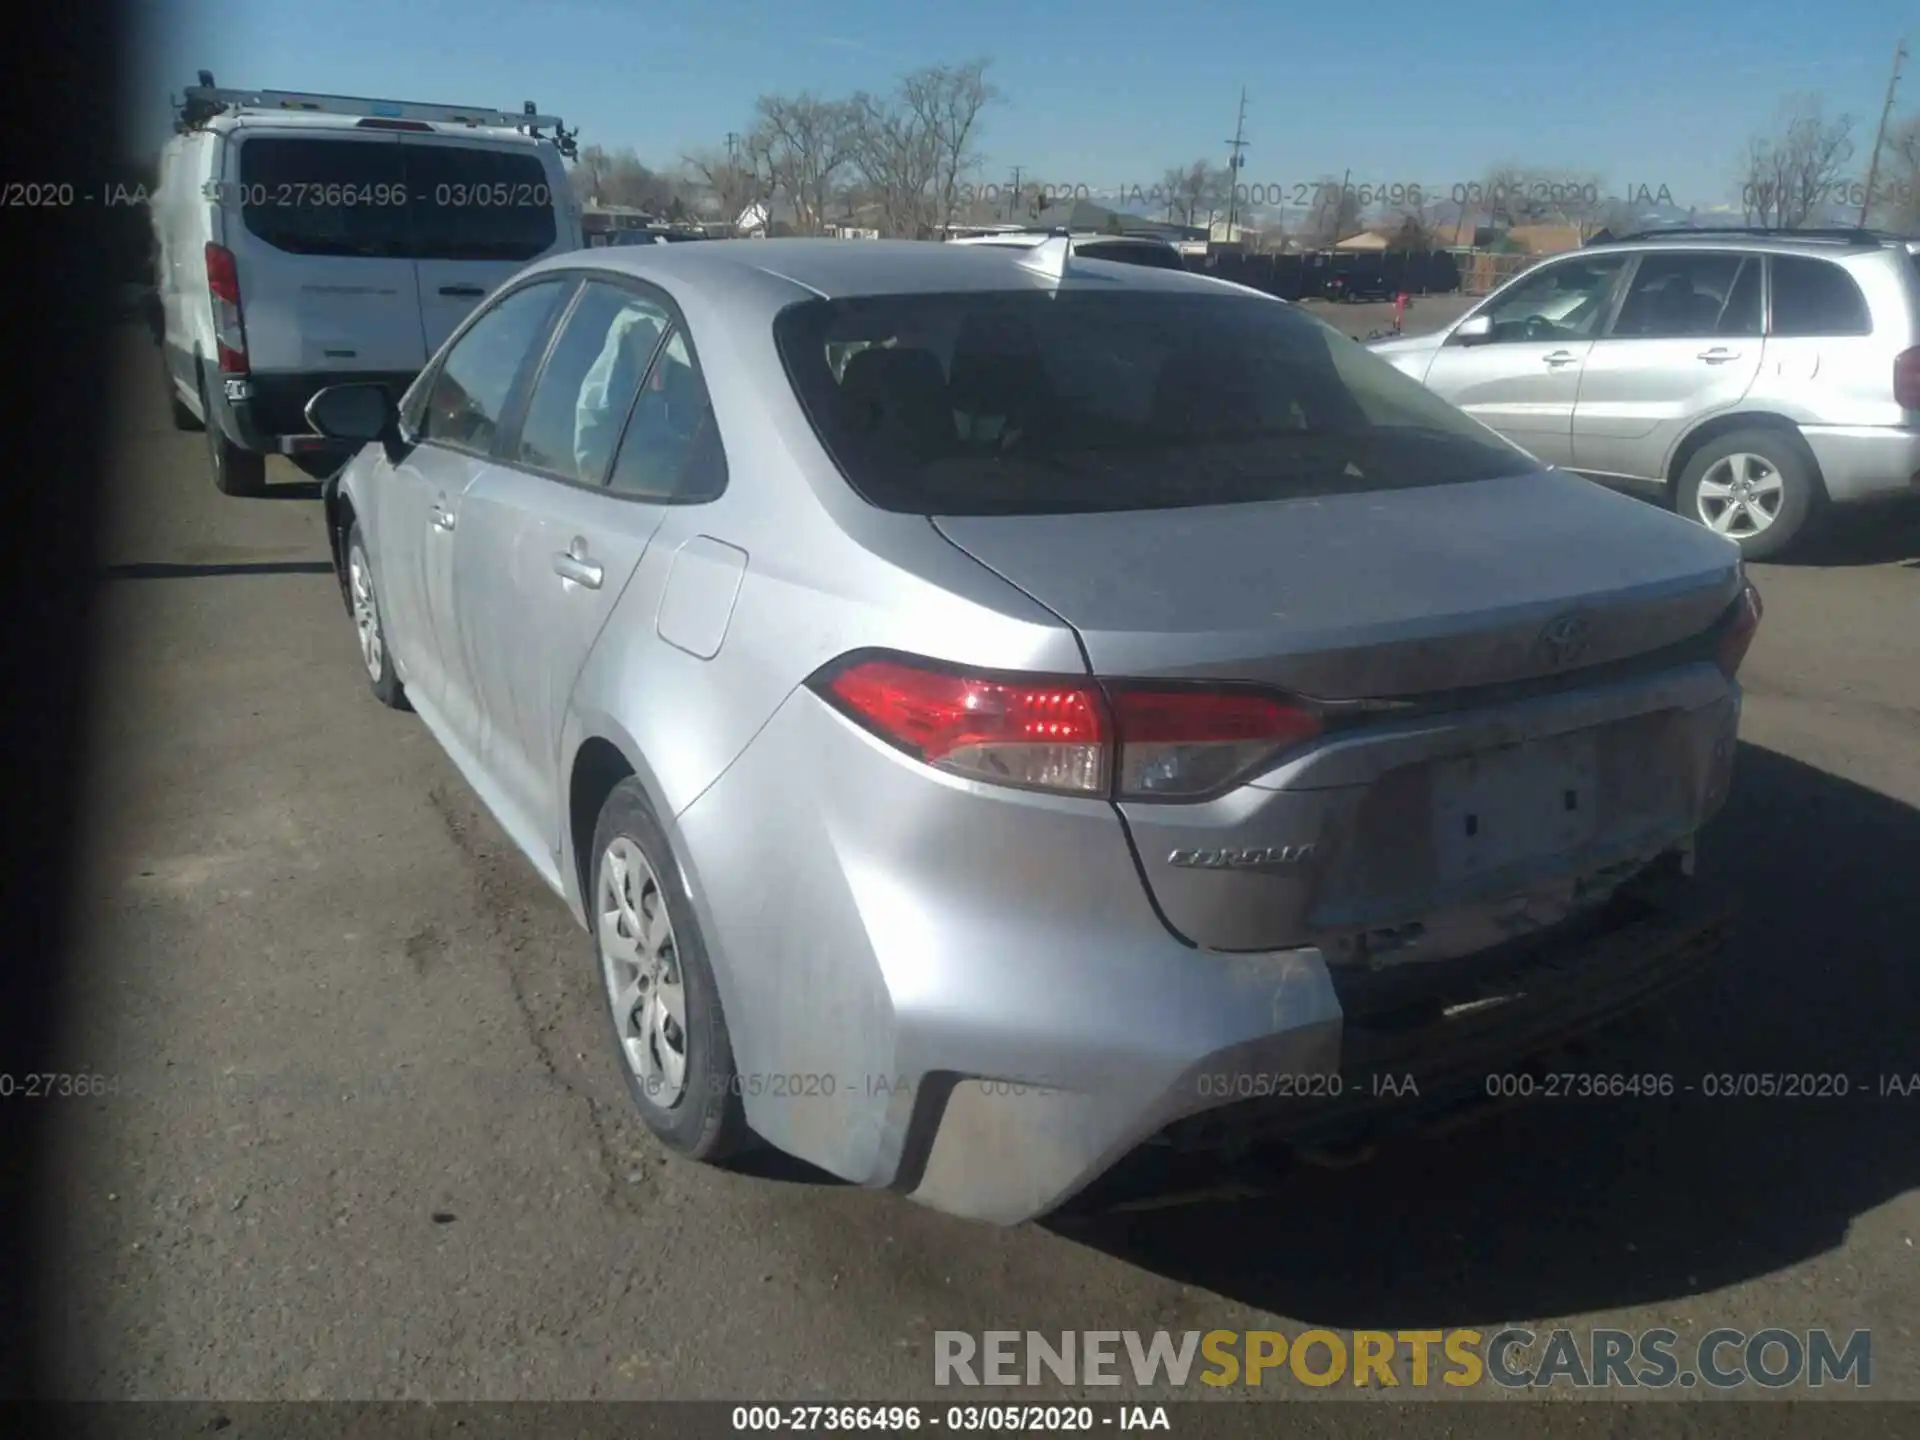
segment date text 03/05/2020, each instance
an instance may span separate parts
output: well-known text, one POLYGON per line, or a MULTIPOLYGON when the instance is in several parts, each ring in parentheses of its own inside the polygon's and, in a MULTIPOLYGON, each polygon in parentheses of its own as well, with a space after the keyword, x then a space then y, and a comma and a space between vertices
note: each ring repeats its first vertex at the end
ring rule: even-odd
POLYGON ((1089 1432, 1099 1429, 1171 1431, 1172 1427, 1164 1405, 953 1405, 949 1406, 792 1404, 734 1406, 730 1419, 733 1433, 882 1431, 895 1434, 923 1430, 1001 1433, 1050 1433, 1089 1432))

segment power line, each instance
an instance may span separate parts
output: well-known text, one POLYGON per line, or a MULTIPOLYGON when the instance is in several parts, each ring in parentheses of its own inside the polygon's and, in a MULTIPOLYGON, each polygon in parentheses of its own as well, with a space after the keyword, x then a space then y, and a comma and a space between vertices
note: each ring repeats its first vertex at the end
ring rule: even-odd
POLYGON ((1886 98, 1873 146, 1860 213, 1859 223, 1862 229, 1867 228, 1877 180, 1879 160, 1903 64, 1909 54, 1904 37, 1896 47, 1886 98))

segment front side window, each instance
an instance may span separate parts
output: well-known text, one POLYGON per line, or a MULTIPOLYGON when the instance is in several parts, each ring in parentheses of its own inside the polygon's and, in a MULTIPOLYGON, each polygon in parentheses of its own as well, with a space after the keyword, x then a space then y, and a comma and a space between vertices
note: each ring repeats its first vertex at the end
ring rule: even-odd
POLYGON ((1483 312, 1491 318, 1491 342, 1550 342, 1595 338, 1604 320, 1616 282, 1628 259, 1623 255, 1582 257, 1545 266, 1524 277, 1483 312))
POLYGON ((420 427, 420 438, 483 455, 491 450, 515 383, 535 344, 547 334, 547 323, 567 284, 557 280, 530 284, 501 297, 464 332, 447 353, 428 390, 420 427))
POLYGON ((572 307, 535 386, 521 430, 517 461, 578 483, 603 483, 621 428, 670 320, 664 307, 634 292, 600 282, 589 282, 572 307))
POLYGON ((777 318, 774 335, 797 395, 822 443, 856 491, 881 509, 936 515, 1057 514, 1237 503, 1463 482, 1530 472, 1533 462, 1380 358, 1294 306, 1251 296, 1089 289, 1008 293, 912 295, 802 302, 777 318))

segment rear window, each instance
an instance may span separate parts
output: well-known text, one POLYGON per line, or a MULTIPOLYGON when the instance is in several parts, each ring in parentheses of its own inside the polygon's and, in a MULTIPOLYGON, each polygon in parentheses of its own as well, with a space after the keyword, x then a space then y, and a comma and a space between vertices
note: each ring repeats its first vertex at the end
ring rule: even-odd
POLYGON ((1839 266, 1823 260, 1783 255, 1774 257, 1771 262, 1772 312, 1771 334, 1784 337, 1826 337, 1868 335, 1872 329, 1867 301, 1854 280, 1839 266))
POLYGON ((1467 482, 1531 472, 1534 462, 1382 360, 1294 306, 1252 297, 1068 290, 891 296, 799 303, 777 317, 774 334, 794 388, 820 440, 858 493, 884 510, 946 515, 1061 514, 1226 504, 1467 482))
POLYGON ((456 260, 529 260, 552 248, 558 236, 554 208, 542 162, 532 154, 458 146, 396 142, 390 136, 360 138, 255 136, 240 145, 239 197, 243 222, 250 232, 276 249, 298 254, 456 260))

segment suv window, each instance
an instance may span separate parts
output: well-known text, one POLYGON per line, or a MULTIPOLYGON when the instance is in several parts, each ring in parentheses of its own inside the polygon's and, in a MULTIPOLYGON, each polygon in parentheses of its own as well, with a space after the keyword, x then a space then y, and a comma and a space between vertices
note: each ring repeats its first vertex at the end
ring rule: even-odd
POLYGON ((670 317, 663 307, 633 292, 607 284, 589 282, 572 308, 535 386, 519 440, 518 462, 578 482, 598 485, 604 481, 622 422, 636 397, 670 317))
POLYGON ((1761 332, 1759 259, 1730 253, 1654 253, 1643 255, 1610 333, 1617 338, 1664 338, 1756 335, 1761 332))
POLYGON ((530 260, 551 248, 558 239, 553 201, 540 159, 531 153, 490 150, 464 145, 407 143, 388 134, 353 137, 246 136, 239 149, 239 180, 242 220, 248 231, 275 248, 294 254, 458 260, 530 260))
POLYGON ((662 503, 699 503, 715 499, 726 489, 726 462, 708 392, 683 330, 674 329, 660 348, 628 423, 608 485, 613 491, 662 503))
POLYGON ((1872 329, 1868 305, 1856 282, 1839 266, 1827 261, 1798 256, 1778 255, 1772 258, 1771 334, 1784 337, 1832 337, 1870 334, 1872 329))
POLYGON ((1126 288, 971 294, 923 294, 808 301, 788 308, 775 321, 775 338, 796 393, 821 442, 857 493, 884 510, 931 515, 1067 514, 1239 503, 1474 481, 1532 472, 1535 463, 1391 365, 1304 312, 1264 298, 1126 288))
POLYGON ((1491 342, 1549 342, 1590 338, 1598 334, 1617 280, 1629 257, 1616 254, 1553 263, 1528 274, 1488 309, 1491 342))
POLYGON ((466 145, 403 142, 416 259, 528 261, 554 246, 557 238, 554 202, 540 158, 530 152, 492 150, 466 145))
POLYGON ((428 392, 420 432, 422 439, 484 454, 491 450, 516 380, 566 288, 564 281, 544 281, 513 291, 494 303, 455 343, 444 359, 428 392))
POLYGON ((239 184, 242 220, 247 230, 278 250, 305 255, 401 257, 408 253, 407 177, 401 147, 391 134, 358 138, 245 137, 239 148, 239 184))

